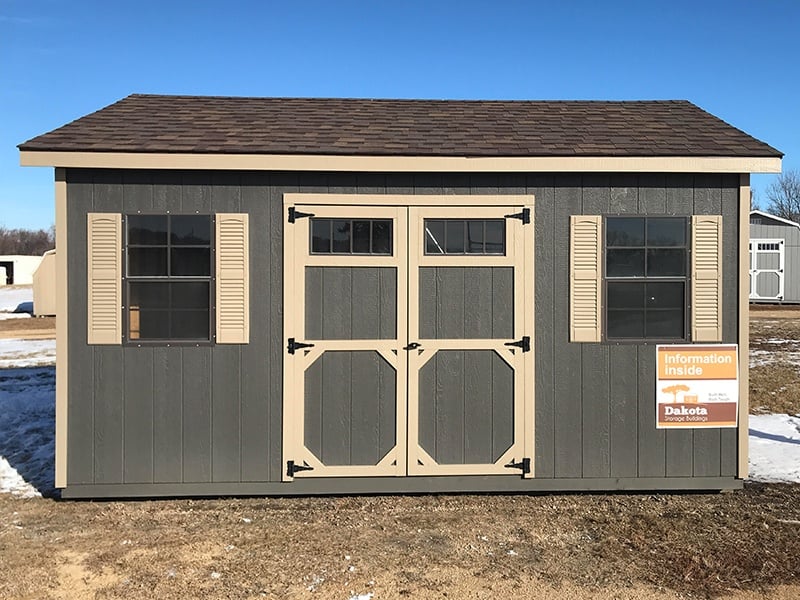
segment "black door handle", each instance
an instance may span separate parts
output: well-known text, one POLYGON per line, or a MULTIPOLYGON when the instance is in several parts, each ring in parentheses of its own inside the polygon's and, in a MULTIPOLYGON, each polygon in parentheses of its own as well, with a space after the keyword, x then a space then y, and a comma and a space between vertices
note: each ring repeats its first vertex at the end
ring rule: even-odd
POLYGON ((421 344, 420 344, 416 342, 413 342, 402 349, 407 350, 413 350, 421 347, 421 344))

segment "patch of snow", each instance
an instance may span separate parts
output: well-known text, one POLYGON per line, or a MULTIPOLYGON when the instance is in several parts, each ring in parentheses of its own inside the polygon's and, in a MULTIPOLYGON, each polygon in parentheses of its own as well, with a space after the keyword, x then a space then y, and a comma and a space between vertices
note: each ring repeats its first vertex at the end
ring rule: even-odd
POLYGON ((749 461, 750 479, 765 482, 787 482, 800 483, 800 416, 792 416, 784 414, 769 414, 765 415, 749 415, 749 461))
POLYGON ((55 364, 55 339, 43 340, 0 339, 0 369, 48 366, 55 364))
POLYGON ((373 598, 374 594, 373 592, 368 592, 364 594, 359 594, 351 596, 349 600, 370 600, 373 598))
POLYGON ((4 286, 0 287, 0 312, 6 312, 11 313, 21 304, 25 302, 33 302, 33 293, 32 286, 28 285, 26 286, 4 286))
POLYGON ((221 573, 217 572, 211 572, 210 577, 213 579, 219 579, 222 577, 221 573))
POLYGON ((42 496, 37 490, 23 479, 16 470, 10 465, 6 459, 0 456, 0 492, 8 493, 25 498, 37 497, 42 496))

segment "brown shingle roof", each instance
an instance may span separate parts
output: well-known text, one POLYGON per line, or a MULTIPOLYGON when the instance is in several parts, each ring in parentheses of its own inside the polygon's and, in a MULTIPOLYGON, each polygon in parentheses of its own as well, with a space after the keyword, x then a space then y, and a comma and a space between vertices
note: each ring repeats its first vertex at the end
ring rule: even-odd
POLYGON ((783 154, 686 101, 505 101, 405 100, 217 97, 134 95, 18 146, 24 151, 63 151, 173 153, 365 155, 454 156, 722 156, 773 157, 783 154))

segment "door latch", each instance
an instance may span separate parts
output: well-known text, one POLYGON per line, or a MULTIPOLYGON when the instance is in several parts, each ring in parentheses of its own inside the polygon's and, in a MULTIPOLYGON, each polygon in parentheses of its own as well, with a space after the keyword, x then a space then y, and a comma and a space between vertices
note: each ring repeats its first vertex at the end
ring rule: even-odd
POLYGON ((288 338, 288 342, 287 347, 288 353, 294 355, 296 350, 304 348, 309 348, 314 346, 314 344, 297 342, 294 338, 288 338))
POLYGON ((517 347, 521 348, 523 353, 530 351, 530 336, 523 336, 521 340, 513 342, 508 342, 503 345, 517 347))
POLYGON ((420 348, 421 344, 416 342, 412 342, 403 348, 403 349, 408 351, 420 348))

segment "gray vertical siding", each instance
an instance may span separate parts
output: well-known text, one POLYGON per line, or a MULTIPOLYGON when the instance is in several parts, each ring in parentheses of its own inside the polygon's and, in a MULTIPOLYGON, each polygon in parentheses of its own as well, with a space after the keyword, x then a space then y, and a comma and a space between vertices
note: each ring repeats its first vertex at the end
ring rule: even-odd
POLYGON ((419 405, 420 423, 419 437, 422 448, 440 464, 490 464, 496 462, 513 442, 514 373, 511 367, 492 350, 440 350, 420 371, 419 405))
MULTIPOLYGON (((283 330, 282 281, 284 218, 282 200, 285 192, 449 194, 531 193, 537 198, 534 219, 536 266, 535 313, 536 393, 535 469, 538 480, 734 477, 736 458, 736 430, 656 431, 654 421, 654 348, 650 345, 569 343, 568 338, 569 215, 574 214, 723 214, 724 261, 724 342, 737 343, 738 175, 575 174, 500 175, 152 172, 68 170, 69 273, 71 290, 69 320, 68 486, 182 484, 195 493, 213 484, 279 482, 281 475, 282 364, 286 334, 283 330), (86 337, 86 233, 86 212, 176 211, 246 212, 250 215, 251 343, 239 346, 87 346, 86 337)), ((462 456, 445 456, 444 461, 501 452, 501 437, 487 450, 485 432, 463 430, 452 435, 470 438, 443 442, 446 448, 461 448, 462 456)), ((480 285, 467 294, 481 295, 480 285)), ((357 456, 373 450, 356 448, 357 456)), ((422 327, 439 325, 424 320, 422 327)))
POLYGON ((375 351, 328 351, 316 360, 305 372, 304 425, 304 445, 327 466, 356 465, 375 465, 396 445, 396 371, 375 351))

